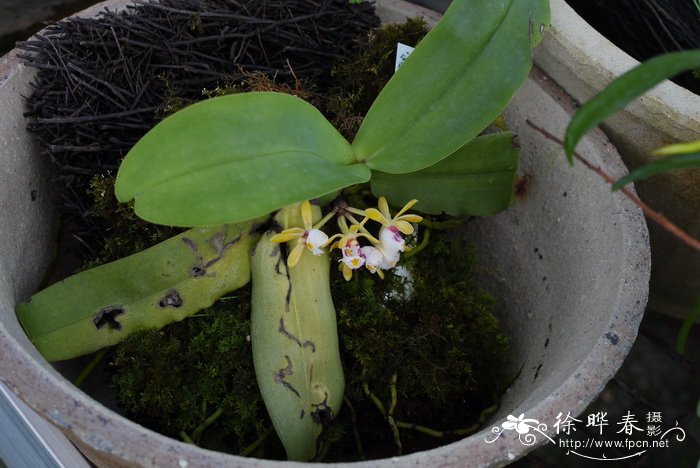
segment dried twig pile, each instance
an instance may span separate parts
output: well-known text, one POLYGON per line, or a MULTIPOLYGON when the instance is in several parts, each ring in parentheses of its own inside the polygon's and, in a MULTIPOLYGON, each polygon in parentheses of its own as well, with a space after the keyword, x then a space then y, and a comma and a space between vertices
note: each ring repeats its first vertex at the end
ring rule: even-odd
POLYGON ((345 0, 163 0, 158 2, 139 1, 122 12, 104 11, 95 19, 74 18, 50 25, 43 33, 17 45, 25 51, 24 60, 38 71, 34 93, 28 99, 29 126, 45 147, 45 151, 60 167, 61 203, 64 221, 83 238, 99 237, 99 224, 91 217, 85 191, 94 174, 116 171, 120 160, 139 138, 162 118, 169 103, 201 100, 204 89, 235 85, 249 72, 264 72, 283 82, 292 78, 318 78, 321 93, 333 62, 349 56, 357 37, 379 23, 370 4, 354 5, 345 0))

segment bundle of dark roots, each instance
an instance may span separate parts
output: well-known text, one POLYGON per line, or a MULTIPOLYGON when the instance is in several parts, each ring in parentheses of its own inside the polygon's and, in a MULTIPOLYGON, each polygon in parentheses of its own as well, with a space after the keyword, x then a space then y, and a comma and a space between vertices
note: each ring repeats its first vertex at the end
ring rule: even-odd
POLYGON ((42 33, 17 46, 27 52, 22 57, 28 65, 38 69, 33 93, 28 99, 29 129, 36 134, 47 154, 59 167, 60 202, 63 221, 75 235, 89 244, 101 236, 99 220, 90 214, 90 200, 85 194, 91 180, 95 175, 117 170, 120 161, 139 138, 168 113, 168 107, 174 100, 185 103, 201 100, 206 90, 239 85, 251 73, 265 73, 279 82, 303 79, 314 79, 317 92, 322 93, 329 76, 332 64, 349 56, 359 35, 379 24, 369 3, 352 4, 345 0, 162 0, 155 2, 138 2, 120 12, 104 11, 96 19, 74 18, 52 24, 42 33))

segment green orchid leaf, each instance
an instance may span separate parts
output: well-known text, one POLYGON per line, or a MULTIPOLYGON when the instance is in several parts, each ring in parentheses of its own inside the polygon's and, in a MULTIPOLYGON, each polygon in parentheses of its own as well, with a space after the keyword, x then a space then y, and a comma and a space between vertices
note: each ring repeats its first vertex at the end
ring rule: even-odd
POLYGON ((478 137, 445 159, 423 170, 405 174, 393 174, 374 172, 371 181, 372 192, 377 196, 384 195, 393 206, 402 206, 414 197, 420 201, 418 207, 422 213, 437 214, 445 213, 456 216, 469 215, 482 216, 496 214, 508 206, 512 198, 514 182, 518 165, 519 151, 514 145, 514 135, 508 131, 478 137))
POLYGON ((114 262, 76 274, 34 295, 29 302, 18 305, 17 315, 25 331, 41 354, 49 361, 63 360, 86 354, 117 343, 134 331, 150 328, 160 328, 169 323, 178 321, 210 305, 221 296, 246 284, 250 279, 250 252, 257 238, 252 221, 238 224, 192 229, 144 251, 114 262))
POLYGON ((369 111, 352 145, 355 154, 373 170, 397 174, 423 169, 449 156, 477 135, 498 116, 527 76, 532 64, 531 48, 541 40, 541 32, 549 22, 549 2, 545 0, 474 0, 453 2, 442 19, 420 43, 384 88, 369 111))
POLYGON ((662 81, 687 70, 695 69, 700 67, 700 49, 689 51, 669 53, 651 59, 639 65, 612 81, 606 88, 583 105, 571 120, 567 128, 564 140, 565 151, 570 163, 573 163, 573 155, 576 146, 582 137, 612 114, 618 111, 662 81))
POLYGON ((356 162, 349 144, 313 106, 294 96, 269 92, 253 92, 219 97, 192 105, 162 121, 140 140, 124 159, 116 179, 116 196, 122 203, 135 198, 135 212, 149 222, 186 227, 223 224, 256 218, 293 203, 318 197, 353 184, 365 182, 370 178, 369 168, 356 162))
POLYGON ((644 180, 652 176, 674 170, 696 168, 700 168, 700 152, 695 153, 681 154, 667 157, 650 162, 634 170, 627 175, 621 178, 612 185, 612 190, 619 190, 629 183, 644 180))

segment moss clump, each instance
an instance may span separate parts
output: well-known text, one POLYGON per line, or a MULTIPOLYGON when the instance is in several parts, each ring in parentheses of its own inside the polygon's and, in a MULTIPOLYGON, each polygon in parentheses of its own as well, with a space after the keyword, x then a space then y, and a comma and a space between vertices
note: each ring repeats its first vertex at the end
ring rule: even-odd
POLYGON ((314 86, 308 79, 296 79, 290 82, 278 80, 277 77, 260 72, 248 72, 241 70, 241 77, 237 82, 231 77, 211 89, 207 88, 202 89, 201 96, 198 100, 192 100, 178 95, 171 83, 172 78, 170 74, 162 74, 157 77, 164 81, 165 91, 164 101, 159 109, 158 118, 162 119, 196 102, 208 99, 246 92, 264 91, 291 94, 314 103, 312 90, 314 86))
POLYGON ((366 37, 359 38, 357 49, 361 52, 352 59, 335 66, 332 71, 333 83, 328 93, 327 111, 333 124, 347 138, 351 141, 370 107, 381 90, 394 73, 396 47, 398 42, 415 47, 428 31, 426 22, 418 17, 399 24, 389 24, 375 30, 366 37))
MULTIPOLYGON (((248 287, 237 292, 237 296, 218 301, 214 306, 184 321, 172 324, 161 330, 145 331, 131 336, 115 348, 111 362, 115 373, 113 379, 119 402, 131 418, 166 435, 191 441, 209 449, 232 453, 239 453, 266 431, 271 425, 260 396, 254 373, 250 341, 250 293, 248 287), (207 418, 215 419, 207 425, 207 418)), ((284 455, 268 443, 265 455, 271 457, 284 455)))
MULTIPOLYGON (((371 393, 382 402, 386 411, 391 405, 391 382, 395 375, 396 405, 393 413, 396 420, 442 430, 454 430, 478 424, 481 413, 498 402, 501 390, 508 378, 502 371, 509 359, 509 340, 500 330, 498 321, 490 311, 495 301, 489 294, 472 284, 477 255, 460 238, 445 232, 435 234, 425 249, 403 264, 404 270, 389 273, 384 281, 367 274, 356 275, 349 283, 338 277, 333 286, 333 296, 336 304, 346 378, 346 393, 357 413, 362 441, 373 456, 391 456, 396 454, 395 442, 389 426, 366 391, 371 393)), ((401 430, 404 453, 441 445, 447 441, 401 430)), ((354 441, 345 438, 346 449, 353 451, 354 441)), ((347 416, 343 424, 351 424, 347 416)))
POLYGON ((83 265, 84 269, 90 268, 126 257, 165 240, 178 234, 181 229, 149 223, 137 217, 133 209, 133 201, 127 204, 119 203, 116 198, 114 190, 115 179, 113 175, 109 173, 105 175, 97 175, 92 178, 89 185, 88 194, 92 200, 91 215, 101 220, 105 226, 104 239, 99 253, 83 265))

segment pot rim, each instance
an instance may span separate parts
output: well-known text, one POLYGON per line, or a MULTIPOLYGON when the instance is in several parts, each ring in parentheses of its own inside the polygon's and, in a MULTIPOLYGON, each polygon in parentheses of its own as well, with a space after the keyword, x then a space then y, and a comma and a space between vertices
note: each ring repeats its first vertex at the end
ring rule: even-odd
MULTIPOLYGON (((564 0, 550 0, 551 18, 552 27, 541 45, 542 49, 556 51, 555 47, 565 48, 566 57, 552 51, 553 56, 563 61, 560 65, 565 68, 578 67, 578 79, 584 80, 589 87, 587 99, 599 92, 612 80, 640 64, 641 63, 604 36, 587 22, 564 0)), ((667 79, 646 93, 643 97, 626 107, 626 111, 648 124, 658 123, 659 111, 668 116, 685 116, 689 120, 700 121, 700 96, 667 79)), ((542 53, 535 52, 535 62, 547 70, 546 63, 542 53)), ((673 136, 673 128, 669 126, 668 132, 673 136)))

